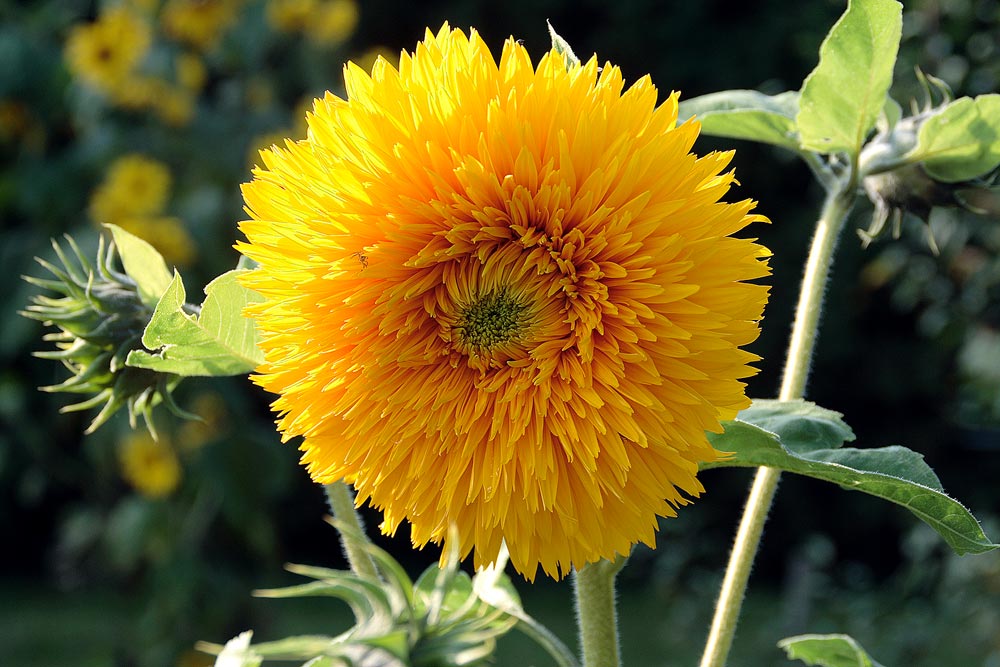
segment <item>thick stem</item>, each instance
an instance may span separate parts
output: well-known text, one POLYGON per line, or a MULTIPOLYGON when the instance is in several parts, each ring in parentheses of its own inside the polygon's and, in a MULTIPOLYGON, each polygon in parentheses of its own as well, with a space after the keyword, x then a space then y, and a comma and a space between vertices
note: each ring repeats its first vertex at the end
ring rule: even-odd
MULTIPOLYGON (((778 400, 792 400, 803 397, 814 350, 826 283, 829 275, 836 244, 854 200, 854 185, 852 181, 829 193, 818 222, 806 265, 794 322, 778 400)), ((754 558, 758 550, 764 525, 780 478, 780 470, 763 467, 757 471, 737 533, 716 607, 712 625, 700 667, 724 667, 733 639, 754 558)))
POLYGON ((582 650, 583 667, 619 667, 620 662, 614 582, 617 574, 624 565, 626 557, 619 557, 614 562, 603 560, 586 565, 576 572, 574 578, 578 625, 582 650))
POLYGON ((345 482, 333 482, 324 486, 331 511, 336 520, 347 529, 339 531, 341 542, 351 568, 357 574, 376 581, 379 577, 374 562, 369 554, 367 549, 363 522, 356 510, 354 502, 354 494, 345 482))

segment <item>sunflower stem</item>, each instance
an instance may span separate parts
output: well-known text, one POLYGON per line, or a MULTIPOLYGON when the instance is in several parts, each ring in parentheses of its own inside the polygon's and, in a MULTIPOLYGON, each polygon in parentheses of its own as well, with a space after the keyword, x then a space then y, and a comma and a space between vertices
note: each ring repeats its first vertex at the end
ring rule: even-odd
POLYGON ((351 568, 357 575, 376 581, 380 580, 373 560, 368 551, 365 536, 364 524, 355 506, 354 495, 346 483, 340 481, 323 485, 331 511, 335 518, 351 529, 339 531, 342 545, 351 568))
MULTIPOLYGON (((829 190, 815 232, 806 265, 791 335, 779 396, 779 400, 791 400, 803 397, 817 336, 825 289, 838 239, 856 197, 856 179, 851 175, 829 190)), ((759 547, 762 533, 780 478, 779 469, 761 467, 757 471, 734 542, 700 667, 724 667, 731 647, 753 562, 759 547)))
POLYGON ((615 561, 601 560, 584 566, 575 572, 574 583, 578 626, 582 651, 583 667, 619 667, 620 662, 615 594, 615 578, 627 559, 620 556, 615 561))

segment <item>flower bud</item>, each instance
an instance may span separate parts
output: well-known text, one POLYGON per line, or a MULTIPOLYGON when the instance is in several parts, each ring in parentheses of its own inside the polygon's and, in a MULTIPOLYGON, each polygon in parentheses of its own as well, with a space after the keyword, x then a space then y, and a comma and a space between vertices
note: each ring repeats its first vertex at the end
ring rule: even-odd
POLYGON ((61 245, 53 241, 53 246, 62 266, 58 267, 42 259, 37 259, 55 278, 47 279, 24 276, 25 280, 60 296, 35 295, 22 314, 59 330, 44 336, 43 340, 54 343, 57 349, 36 353, 37 357, 60 360, 70 372, 71 376, 60 384, 42 387, 42 391, 92 394, 88 399, 62 408, 62 413, 102 406, 85 433, 92 433, 122 407, 127 407, 131 424, 134 429, 137 415, 141 414, 151 435, 157 437, 150 413, 154 406, 162 401, 176 415, 190 417, 176 406, 170 393, 180 381, 179 376, 126 366, 126 359, 130 350, 142 348, 141 337, 153 311, 140 299, 136 281, 116 268, 116 252, 114 244, 100 240, 95 264, 91 263, 71 237, 66 236, 67 243, 75 256, 71 259, 61 245))

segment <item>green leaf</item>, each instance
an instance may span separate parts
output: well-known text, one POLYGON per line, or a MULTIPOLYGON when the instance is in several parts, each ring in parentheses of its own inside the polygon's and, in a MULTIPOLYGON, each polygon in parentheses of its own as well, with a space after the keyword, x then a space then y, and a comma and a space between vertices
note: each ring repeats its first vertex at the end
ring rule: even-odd
POLYGON ((924 122, 919 130, 917 146, 904 157, 911 162, 922 162, 928 174, 939 181, 954 182, 969 180, 985 174, 1000 165, 1000 94, 980 95, 974 99, 966 97, 951 102, 924 122))
POLYGON ((851 636, 841 634, 819 635, 814 634, 788 637, 778 642, 778 646, 785 651, 789 659, 800 660, 808 665, 823 667, 884 667, 872 658, 851 636))
POLYGON ((773 97, 753 90, 729 90, 685 100, 679 104, 678 117, 680 123, 694 116, 701 122, 701 134, 767 143, 795 150, 799 149, 795 119, 798 112, 798 91, 788 91, 773 97))
POLYGON ((546 21, 551 40, 551 48, 565 57, 567 66, 574 66, 580 64, 580 59, 576 56, 568 42, 556 32, 550 21, 546 21))
POLYGON ((782 445, 799 454, 819 449, 835 449, 840 447, 846 442, 854 441, 855 435, 851 429, 843 420, 841 414, 821 407, 811 402, 803 400, 785 401, 758 399, 748 408, 740 412, 738 420, 752 424, 778 436, 782 445))
POLYGON ((104 225, 111 231, 126 274, 136 282, 139 295, 143 304, 150 308, 154 308, 162 295, 171 283, 172 275, 160 253, 146 241, 113 224, 104 225))
POLYGON ((207 295, 199 316, 192 315, 185 303, 186 295, 180 275, 176 274, 157 304, 152 317, 143 334, 142 344, 154 354, 141 350, 134 350, 127 356, 127 365, 185 376, 214 376, 246 374, 263 362, 263 356, 258 347, 256 329, 252 320, 243 317, 242 310, 248 304, 262 300, 258 294, 240 285, 237 279, 242 270, 232 270, 213 280, 205 289, 207 295))
POLYGON ((756 401, 752 407, 740 413, 736 420, 726 423, 724 434, 708 434, 715 448, 734 454, 729 458, 703 465, 705 469, 720 467, 745 466, 750 467, 767 466, 832 482, 846 489, 861 491, 903 506, 937 531, 957 554, 983 553, 1000 547, 987 538, 978 522, 966 508, 943 492, 937 477, 920 454, 899 446, 870 449, 840 448, 841 443, 854 437, 837 414, 805 402, 756 401))
POLYGON ((797 124, 803 149, 826 153, 845 151, 856 157, 883 108, 891 81, 901 34, 901 5, 894 0, 850 0, 847 11, 836 23, 821 45, 819 63, 804 81, 799 102, 797 124))

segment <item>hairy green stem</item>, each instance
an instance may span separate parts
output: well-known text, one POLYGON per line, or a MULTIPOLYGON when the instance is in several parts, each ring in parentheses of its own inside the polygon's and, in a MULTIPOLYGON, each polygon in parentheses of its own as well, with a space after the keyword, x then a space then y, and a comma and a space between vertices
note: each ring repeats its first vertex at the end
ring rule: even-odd
MULTIPOLYGON (((829 192, 816 228, 804 274, 778 400, 792 400, 803 397, 814 350, 825 289, 838 239, 854 201, 855 183, 852 179, 829 192)), ((780 477, 780 470, 763 467, 757 471, 735 539, 700 667, 724 667, 729 654, 753 562, 759 546, 763 529, 780 477)))
POLYGON ((351 568, 357 574, 375 580, 379 578, 374 562, 369 554, 365 540, 364 524, 355 507, 354 494, 345 482, 333 482, 324 486, 330 509, 336 519, 349 529, 340 531, 341 542, 351 568))
POLYGON ((588 564, 575 572, 574 581, 578 624, 582 653, 583 667, 619 667, 620 662, 615 594, 615 577, 626 561, 626 557, 619 557, 614 561, 602 560, 588 564))

